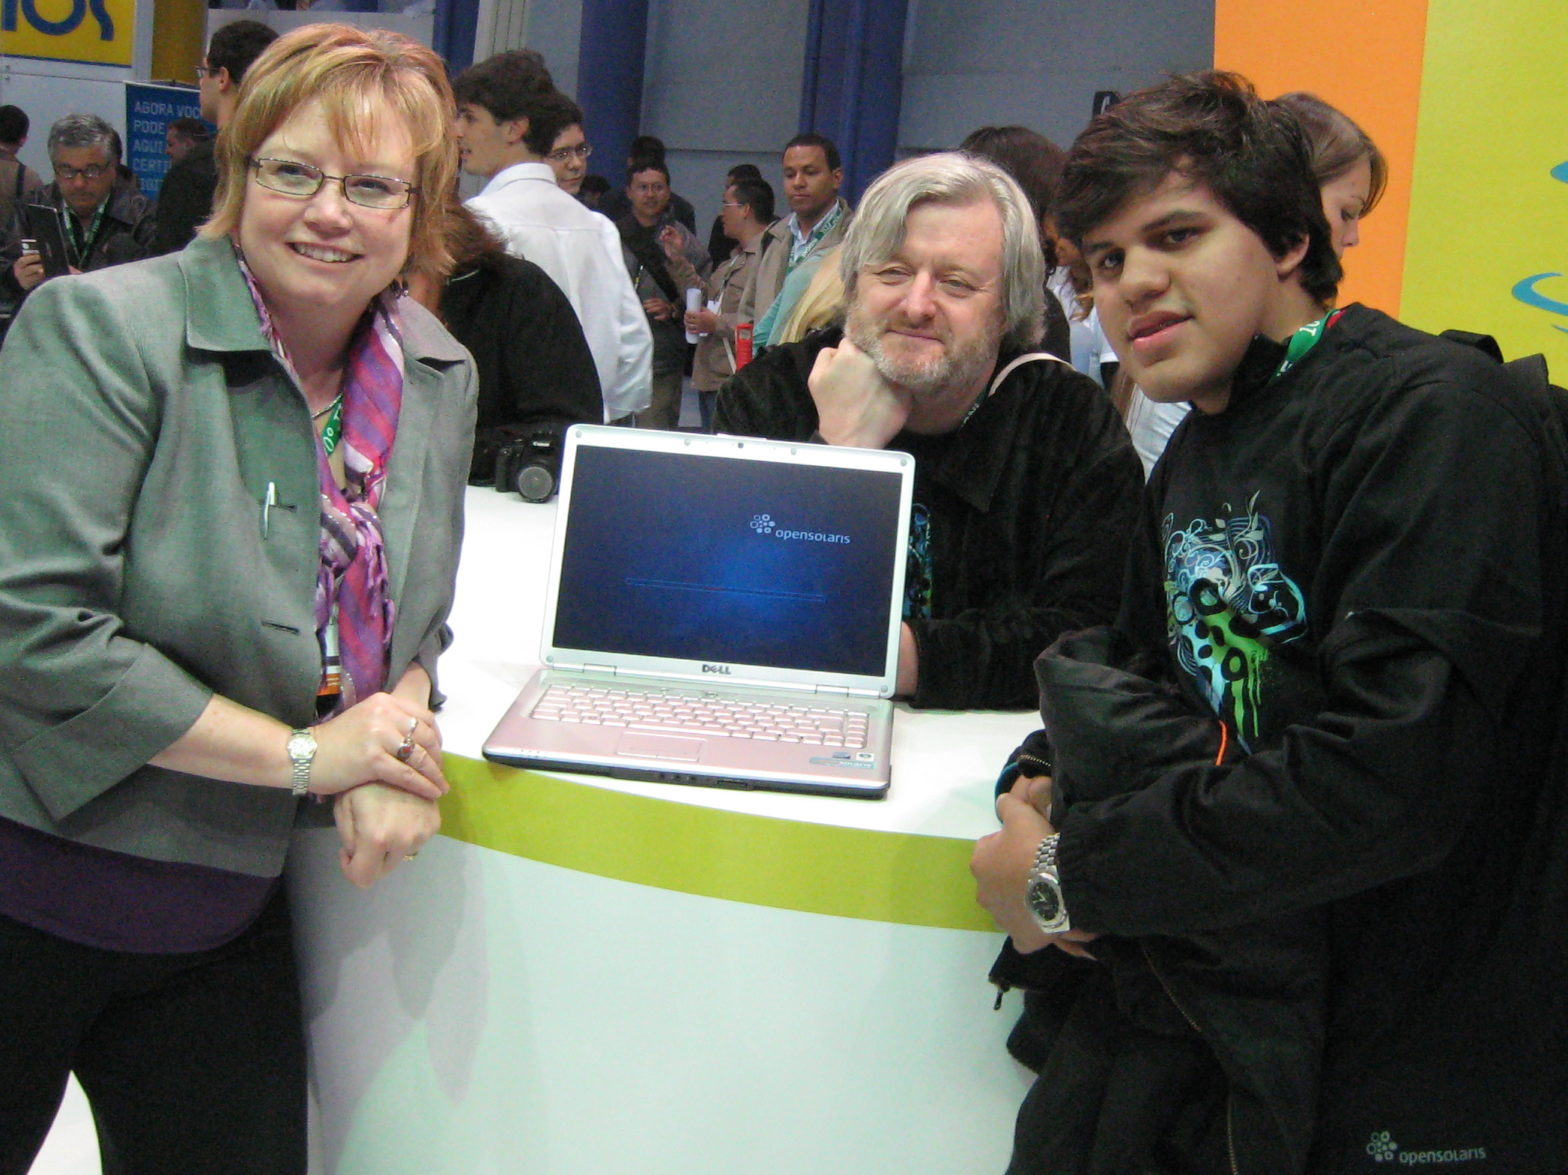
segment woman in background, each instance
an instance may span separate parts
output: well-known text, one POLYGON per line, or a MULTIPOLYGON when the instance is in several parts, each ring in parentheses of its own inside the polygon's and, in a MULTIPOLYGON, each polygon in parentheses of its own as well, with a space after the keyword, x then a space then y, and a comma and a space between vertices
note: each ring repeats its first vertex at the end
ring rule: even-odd
POLYGON ((1314 176, 1319 186, 1336 256, 1343 257, 1345 250, 1359 244, 1359 222, 1379 203, 1387 184, 1387 162, 1371 138, 1349 117, 1311 93, 1292 92, 1274 101, 1293 115, 1308 138, 1314 176))
POLYGON ((1066 157, 1063 151, 1044 135, 1021 125, 979 127, 964 138, 958 149, 994 162, 1018 182, 1029 201, 1040 235, 1046 271, 1045 328, 1040 348, 1068 362, 1098 382, 1104 382, 1097 365, 1082 357, 1088 353, 1092 336, 1100 335, 1097 318, 1091 321, 1092 311, 1081 308, 1076 301, 1073 279, 1068 270, 1068 258, 1058 251, 1063 243, 1075 257, 1071 244, 1059 241, 1050 215, 1066 157))
POLYGON ((444 196, 455 179, 451 95, 439 57, 397 34, 317 24, 283 35, 251 66, 237 111, 217 141, 220 180, 214 217, 182 253, 44 284, 27 303, 0 354, 0 742, 0 1173, 26 1172, 74 1070, 91 1102, 107 1171, 292 1175, 306 1171, 305 1049, 282 866, 306 794, 331 803, 347 878, 365 887, 414 856, 439 825, 441 739, 432 718, 434 669, 453 592, 475 391, 468 356, 424 310, 399 296, 405 268, 445 264, 444 196))

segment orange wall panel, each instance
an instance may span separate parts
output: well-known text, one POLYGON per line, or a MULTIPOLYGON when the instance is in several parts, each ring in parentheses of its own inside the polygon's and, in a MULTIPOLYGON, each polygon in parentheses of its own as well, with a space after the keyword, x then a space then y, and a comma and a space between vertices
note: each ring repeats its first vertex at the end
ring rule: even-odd
POLYGON ((1373 138, 1388 160, 1391 179, 1382 201, 1362 227, 1361 244, 1346 255, 1341 302, 1360 301, 1397 315, 1400 310, 1427 20, 1427 0, 1324 0, 1308 5, 1270 0, 1215 0, 1215 66, 1247 75, 1266 98, 1294 90, 1309 90, 1350 115, 1373 138))

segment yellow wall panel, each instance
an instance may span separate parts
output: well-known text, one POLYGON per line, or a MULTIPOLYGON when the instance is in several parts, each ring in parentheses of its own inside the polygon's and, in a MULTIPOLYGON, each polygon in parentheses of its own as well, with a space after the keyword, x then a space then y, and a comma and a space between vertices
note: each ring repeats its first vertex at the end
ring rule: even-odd
POLYGON ((133 58, 135 0, 4 0, 0 5, 0 55, 41 58, 85 63, 129 66, 133 58))
POLYGON ((1568 45, 1568 8, 1558 0, 1511 0, 1507 3, 1476 4, 1469 0, 1431 0, 1405 283, 1405 318, 1425 330, 1455 327, 1495 334, 1508 356, 1544 351, 1559 383, 1568 378, 1568 212, 1568 182, 1552 173, 1568 160, 1568 87, 1563 84, 1564 47, 1568 45), (1519 300, 1514 291, 1532 279, 1538 306, 1519 300))

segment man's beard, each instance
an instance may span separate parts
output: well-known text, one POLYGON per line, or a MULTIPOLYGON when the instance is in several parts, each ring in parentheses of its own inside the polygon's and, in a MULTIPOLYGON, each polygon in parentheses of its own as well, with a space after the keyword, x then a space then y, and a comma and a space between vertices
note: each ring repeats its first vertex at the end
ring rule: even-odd
POLYGON ((882 343, 891 319, 874 321, 857 299, 848 308, 845 326, 845 336, 872 360, 879 374, 891 384, 907 390, 917 399, 932 400, 947 395, 966 394, 987 375, 995 363, 998 355, 1001 332, 998 326, 966 345, 955 345, 945 329, 939 333, 940 353, 925 359, 889 355, 882 343))

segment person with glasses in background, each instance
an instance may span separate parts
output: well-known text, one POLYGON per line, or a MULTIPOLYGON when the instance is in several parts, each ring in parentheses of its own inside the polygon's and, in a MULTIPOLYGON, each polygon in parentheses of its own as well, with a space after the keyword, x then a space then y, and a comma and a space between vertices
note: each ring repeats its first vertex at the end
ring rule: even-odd
MULTIPOLYGON (((626 166, 629 172, 650 164, 669 170, 666 146, 659 137, 648 134, 640 134, 633 139, 627 153, 626 166)), ((632 213, 633 202, 623 187, 612 184, 596 208, 615 222, 632 213)), ((697 232, 694 206, 680 194, 671 190, 669 204, 671 217, 692 233, 697 232)))
MULTIPOLYGON (((55 180, 32 199, 31 206, 53 208, 60 221, 68 267, 72 273, 87 272, 146 256, 154 229, 153 204, 120 175, 120 139, 114 128, 96 114, 69 114, 53 124, 47 143, 55 180)), ((23 243, 36 235, 27 218, 38 215, 23 207, 14 212, 5 247, 0 250, 0 290, 21 301, 46 278, 43 258, 36 248, 23 253, 23 243)))
MULTIPOLYGON (((183 157, 174 162, 164 177, 158 196, 157 221, 152 250, 156 255, 180 249, 194 237, 200 224, 210 215, 218 180, 214 138, 196 142, 183 157)), ((213 32, 204 60, 196 66, 201 118, 221 130, 233 115, 237 103, 240 84, 249 67, 278 35, 277 31, 256 20, 238 20, 225 25, 213 32)))
POLYGON ((712 432, 712 416, 720 386, 737 370, 735 352, 735 327, 739 325, 738 304, 757 260, 761 235, 773 221, 774 195, 771 186, 759 177, 743 176, 728 183, 722 192, 720 220, 733 251, 722 264, 715 265, 708 280, 703 284, 696 273, 681 264, 684 258, 677 239, 661 240, 672 272, 682 287, 700 286, 704 291, 704 307, 683 312, 685 330, 699 336, 692 362, 692 386, 698 391, 703 432, 712 432))
POLYGON ((579 195, 587 170, 587 161, 594 148, 587 142, 581 123, 574 123, 558 133, 545 159, 555 173, 557 183, 561 190, 575 197, 579 195))
POLYGON ((346 879, 364 888, 413 859, 440 824, 436 800, 447 791, 434 715, 436 658, 447 644, 477 390, 470 356, 402 287, 404 273, 447 263, 447 198, 457 176, 445 66, 431 50, 395 33, 313 23, 281 36, 255 63, 219 146, 216 212, 182 252, 42 286, 23 308, 0 355, 0 744, 0 1173, 25 1173, 48 1129, 71 1070, 86 1092, 111 1170, 303 1175, 307 1167, 305 1042, 283 870, 297 820, 335 820, 346 879))

